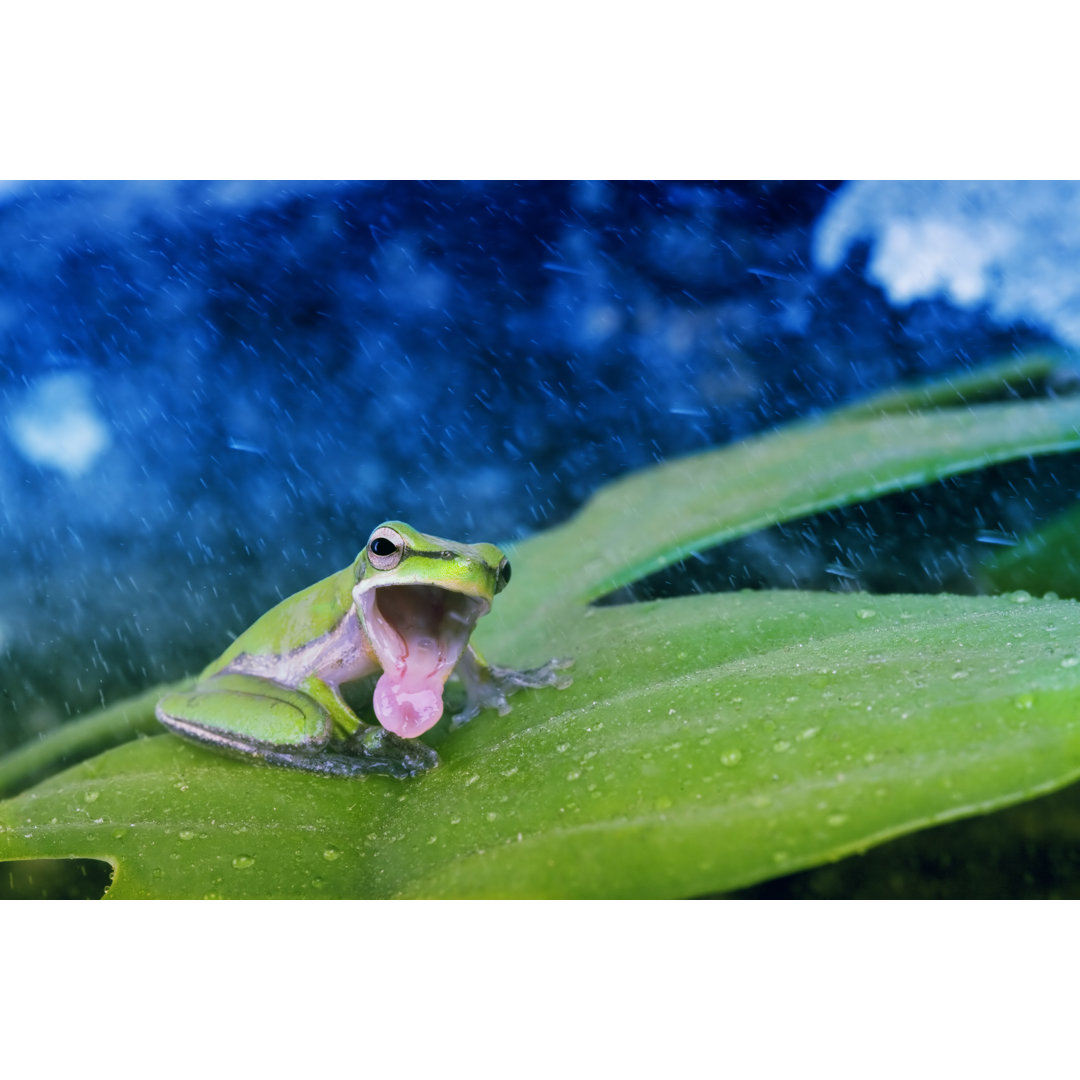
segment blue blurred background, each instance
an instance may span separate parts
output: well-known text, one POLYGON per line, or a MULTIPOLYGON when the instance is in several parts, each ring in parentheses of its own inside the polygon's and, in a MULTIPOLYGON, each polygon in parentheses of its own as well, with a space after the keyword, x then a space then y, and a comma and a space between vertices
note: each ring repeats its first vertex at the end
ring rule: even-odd
MULTIPOLYGON (((430 532, 468 540, 515 540, 566 518, 600 485, 637 467, 739 438, 894 383, 1050 345, 1069 355, 1080 339, 1080 188, 1068 184, 605 183, 12 183, 0 190, 0 656, 0 750, 103 702, 200 668, 271 603, 349 562, 378 520, 399 516, 430 532)), ((833 516, 816 526, 763 535, 726 556, 720 585, 965 589, 964 558, 922 550, 895 571, 897 530, 833 516), (886 569, 857 578, 829 572, 839 549, 863 541, 886 569)), ((981 482, 992 509, 971 514, 971 527, 1018 529, 1040 513, 1029 496, 1012 498, 1001 477, 981 482)), ((957 518, 947 501, 936 509, 947 534, 957 518)), ((892 502, 893 521, 911 515, 892 502)), ((1074 490, 1058 482, 1058 503, 1074 490)))

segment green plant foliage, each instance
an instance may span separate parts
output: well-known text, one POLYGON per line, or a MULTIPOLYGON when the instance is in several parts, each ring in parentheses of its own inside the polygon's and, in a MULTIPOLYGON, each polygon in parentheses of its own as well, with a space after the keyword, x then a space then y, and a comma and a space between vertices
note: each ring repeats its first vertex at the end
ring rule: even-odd
POLYGON ((907 413, 937 408, 976 404, 1004 398, 1022 398, 1045 394, 1061 375, 1075 382, 1075 372, 1068 354, 1057 350, 1049 350, 1020 357, 1014 357, 955 373, 947 377, 909 384, 905 383, 842 407, 831 414, 833 418, 873 417, 889 413, 907 413))
MULTIPOLYGON (((721 594, 597 608, 587 602, 702 548, 762 527, 1009 459, 1080 447, 1080 401, 1071 399, 963 405, 1034 372, 1014 363, 977 378, 892 394, 837 414, 635 474, 603 489, 573 521, 517 546, 512 586, 481 625, 477 641, 491 660, 518 665, 564 654, 576 660, 570 689, 521 693, 507 718, 485 713, 459 732, 436 729, 441 768, 412 780, 325 778, 237 763, 163 734, 111 749, 0 803, 0 860, 100 859, 116 868, 109 896, 686 896, 730 890, 825 862, 927 825, 1003 806, 1066 785, 1079 774, 1080 606, 1068 600, 1032 600, 1027 593, 989 598, 836 595, 793 592, 721 594)), ((105 718, 89 718, 0 765, 0 782, 10 791, 108 741, 149 729, 154 692, 105 718)))
POLYGON ((642 578, 693 553, 771 525, 910 488, 1019 457, 1068 451, 1080 447, 1080 399, 1018 402, 898 414, 899 398, 891 395, 887 411, 872 416, 870 403, 823 421, 800 423, 723 448, 670 462, 632 474, 603 488, 570 523, 530 539, 523 547, 529 554, 527 583, 508 591, 495 611, 500 627, 514 627, 509 633, 540 631, 553 610, 569 601, 589 601, 642 578))
POLYGON ((530 695, 505 720, 489 715, 443 742, 443 766, 413 782, 335 780, 248 766, 162 736, 116 748, 7 803, 6 855, 91 856, 117 864, 114 896, 681 896, 728 889, 859 850, 897 833, 1022 799, 1065 783, 1079 774, 1080 604, 1003 598, 867 597, 777 592, 696 597, 594 611, 566 633, 583 677, 559 695, 530 695))

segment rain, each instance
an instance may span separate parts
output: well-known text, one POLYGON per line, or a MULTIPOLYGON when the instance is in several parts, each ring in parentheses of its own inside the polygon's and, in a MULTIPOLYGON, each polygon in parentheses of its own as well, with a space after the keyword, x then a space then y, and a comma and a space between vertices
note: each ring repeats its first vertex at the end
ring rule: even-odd
MULTIPOLYGON (((273 602, 349 563, 376 522, 399 517, 430 533, 470 540, 514 541, 564 521, 605 483, 643 467, 763 432, 904 381, 965 370, 984 361, 1054 348, 1069 362, 1080 340, 1080 186, 1069 184, 713 182, 9 183, 0 194, 0 526, 6 569, 0 580, 0 751, 100 705, 200 669, 273 602)), ((774 529, 685 561, 602 602, 740 588, 976 592, 972 552, 1003 546, 1074 499, 1078 475, 1064 458, 997 468, 774 529)), ((1031 393, 1072 392, 1067 384, 1031 393)))

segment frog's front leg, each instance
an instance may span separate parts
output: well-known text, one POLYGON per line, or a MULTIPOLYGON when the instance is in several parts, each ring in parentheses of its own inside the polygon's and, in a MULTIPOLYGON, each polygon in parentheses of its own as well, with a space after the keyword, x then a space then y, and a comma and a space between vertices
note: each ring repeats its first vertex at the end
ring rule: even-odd
POLYGON ((405 749, 376 738, 365 742, 366 728, 344 702, 335 688, 312 676, 296 689, 264 677, 233 672, 214 675, 187 691, 166 694, 157 704, 156 715, 161 723, 176 734, 236 756, 283 767, 324 774, 352 776, 380 773, 401 778, 413 775, 437 763, 437 755, 427 747, 405 749))
POLYGON ((496 708, 500 715, 506 715, 512 710, 507 698, 520 689, 551 687, 563 689, 572 684, 572 678, 563 673, 574 661, 567 659, 553 659, 538 668, 521 671, 487 664, 479 653, 470 644, 454 671, 466 689, 466 702, 464 708, 452 718, 452 727, 458 727, 475 717, 484 707, 496 708))
POLYGON ((417 740, 406 740, 378 725, 364 724, 344 701, 338 687, 327 683, 313 675, 300 684, 303 691, 332 717, 334 730, 328 745, 332 753, 322 755, 355 763, 347 775, 357 775, 365 772, 386 774, 399 778, 413 776, 439 765, 438 752, 417 740))

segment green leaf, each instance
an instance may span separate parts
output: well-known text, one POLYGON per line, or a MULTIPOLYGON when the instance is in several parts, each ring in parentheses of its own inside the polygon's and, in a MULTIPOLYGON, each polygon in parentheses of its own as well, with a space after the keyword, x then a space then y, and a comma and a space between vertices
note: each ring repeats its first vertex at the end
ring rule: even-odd
POLYGON ((841 415, 829 420, 798 424, 726 447, 659 465, 633 474, 601 489, 572 521, 530 539, 513 550, 514 583, 479 630, 479 640, 535 645, 550 634, 550 627, 567 619, 567 607, 593 600, 701 550, 766 527, 1020 457, 1057 453, 1080 447, 1080 398, 981 405, 905 415, 841 415))
POLYGON ((1047 350, 1020 357, 1011 356, 1003 360, 926 381, 902 384, 835 410, 830 416, 837 418, 871 417, 891 413, 905 413, 991 401, 1007 397, 1030 397, 1034 393, 1042 394, 1060 373, 1069 372, 1072 365, 1067 355, 1059 350, 1047 350))
POLYGON ((914 828, 1010 803, 1064 784, 1080 773, 1080 665, 1074 647, 1080 633, 1080 604, 963 598, 838 596, 779 592, 707 596, 596 610, 567 630, 567 644, 578 658, 579 681, 567 691, 523 695, 508 718, 486 715, 443 741, 441 768, 406 784, 375 777, 359 782, 250 767, 161 735, 114 749, 1 806, 0 858, 83 856, 105 859, 118 868, 110 896, 681 896, 726 890, 859 850, 914 828))
MULTIPOLYGON (((110 896, 681 896, 723 891, 836 858, 925 825, 1002 806, 1067 784, 1077 776, 1078 608, 1072 602, 1001 598, 835 596, 792 592, 710 596, 592 609, 586 602, 703 548, 766 526, 1021 456, 1059 452, 1080 447, 1080 401, 1071 399, 944 407, 1032 374, 1023 364, 966 381, 887 395, 835 415, 637 473, 605 488, 573 520, 514 549, 514 582, 480 626, 477 642, 497 664, 534 664, 555 654, 574 657, 574 686, 520 694, 506 719, 485 712, 459 733, 434 732, 444 764, 416 780, 335 780, 233 762, 163 735, 110 750, 0 804, 0 859, 104 859, 117 868, 110 896), (932 411, 903 414, 916 402, 932 411)), ((111 735, 101 715, 85 719, 0 766, 0 781, 12 789, 111 735)), ((152 692, 113 718, 112 732, 148 730, 152 692)))

